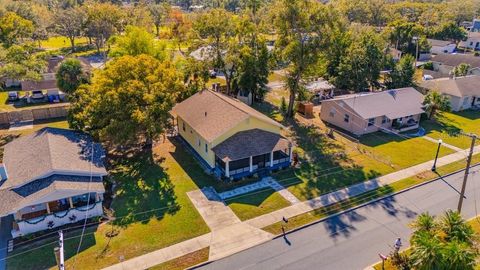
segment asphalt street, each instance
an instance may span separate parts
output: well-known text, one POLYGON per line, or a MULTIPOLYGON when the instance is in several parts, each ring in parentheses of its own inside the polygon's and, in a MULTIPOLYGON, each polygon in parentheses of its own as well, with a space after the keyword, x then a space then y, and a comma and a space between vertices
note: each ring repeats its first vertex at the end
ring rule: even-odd
MULTIPOLYGON (((401 237, 406 249, 411 230, 408 226, 418 214, 426 211, 435 215, 440 214, 447 209, 456 209, 463 176, 463 172, 424 185, 330 218, 300 230, 287 234, 286 238, 281 237, 247 250, 198 268, 214 270, 227 269, 259 269, 263 270, 280 269, 330 269, 334 270, 353 269, 362 269, 380 260, 378 253, 388 255, 397 237, 401 237)), ((465 218, 471 218, 477 215, 475 205, 480 212, 480 174, 478 167, 472 170, 468 182, 462 213, 465 218)))

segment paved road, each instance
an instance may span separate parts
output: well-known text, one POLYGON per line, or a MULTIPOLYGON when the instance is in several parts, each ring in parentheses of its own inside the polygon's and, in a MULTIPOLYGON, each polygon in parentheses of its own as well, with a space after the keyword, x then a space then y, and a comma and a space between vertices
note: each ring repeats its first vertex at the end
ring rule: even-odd
MULTIPOLYGON (((396 237, 402 237, 406 246, 411 232, 407 225, 420 213, 427 211, 433 214, 440 214, 446 209, 456 209, 463 174, 455 174, 443 180, 439 180, 380 201, 348 212, 287 235, 287 239, 279 238, 258 246, 199 268, 200 269, 257 269, 261 270, 282 269, 362 269, 379 260, 378 253, 387 254, 396 237)), ((465 217, 470 218, 475 216, 475 202, 480 212, 480 173, 476 167, 469 179, 463 213, 465 217)))

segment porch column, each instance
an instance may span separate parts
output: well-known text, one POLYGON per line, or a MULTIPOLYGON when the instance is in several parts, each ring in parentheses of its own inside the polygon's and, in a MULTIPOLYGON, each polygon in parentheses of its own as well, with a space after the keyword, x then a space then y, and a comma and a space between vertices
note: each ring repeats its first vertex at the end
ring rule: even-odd
POLYGON ((100 198, 99 193, 96 193, 95 196, 95 200, 96 198, 95 202, 99 202, 100 200, 100 198))
POLYGON ((273 150, 271 153, 270 151, 270 167, 273 167, 274 164, 273 163, 274 157, 273 159, 274 154, 273 150))
POLYGON ((52 213, 50 211, 49 203, 47 201, 46 205, 46 209, 48 214, 52 213))
POLYGON ((225 175, 228 179, 230 177, 229 166, 229 162, 228 159, 225 163, 225 175))
POLYGON ((289 150, 289 162, 292 162, 293 148, 294 147, 290 147, 289 150))
POLYGON ((68 198, 68 199, 70 207, 70 208, 74 208, 73 203, 73 201, 71 197, 68 198))
POLYGON ((249 158, 249 171, 252 172, 253 172, 253 158, 251 155, 249 158))

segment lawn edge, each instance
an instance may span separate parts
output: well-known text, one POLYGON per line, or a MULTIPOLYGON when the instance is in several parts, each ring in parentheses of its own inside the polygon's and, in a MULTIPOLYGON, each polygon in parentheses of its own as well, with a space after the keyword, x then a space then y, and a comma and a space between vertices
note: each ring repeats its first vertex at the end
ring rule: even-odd
MULTIPOLYGON (((285 235, 287 235, 309 227, 324 221, 330 218, 352 211, 378 201, 400 194, 408 191, 428 184, 442 179, 442 178, 446 177, 465 171, 465 169, 460 169, 448 173, 423 182, 392 193, 383 196, 355 206, 351 208, 341 211, 319 219, 314 221, 289 230, 285 231, 285 235)), ((258 245, 242 250, 230 255, 220 259, 214 260, 209 260, 204 262, 185 269, 190 270, 196 269, 200 267, 208 265, 216 261, 227 258, 241 252, 258 246, 258 245)), ((275 235, 270 241, 283 237, 283 233, 275 235)), ((480 162, 470 166, 470 169, 480 166, 480 162)), ((374 269, 369 267, 376 265, 376 263, 366 267, 365 266, 364 270, 369 269, 374 269)), ((362 193, 349 199, 352 199, 364 194, 362 193)), ((405 178, 398 181, 400 181, 408 178, 405 178)), ((338 204, 338 202, 334 204, 338 204)))

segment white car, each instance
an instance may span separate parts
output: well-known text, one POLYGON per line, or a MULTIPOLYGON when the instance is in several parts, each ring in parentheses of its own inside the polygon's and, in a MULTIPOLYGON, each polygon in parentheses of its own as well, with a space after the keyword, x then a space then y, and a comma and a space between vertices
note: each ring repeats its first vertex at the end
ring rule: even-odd
POLYGON ((9 91, 8 94, 8 100, 11 101, 15 101, 19 99, 19 95, 17 91, 9 91))
POLYGON ((45 97, 42 91, 40 90, 33 90, 31 93, 31 98, 34 99, 43 99, 45 97))

